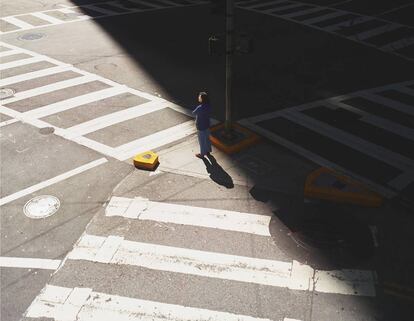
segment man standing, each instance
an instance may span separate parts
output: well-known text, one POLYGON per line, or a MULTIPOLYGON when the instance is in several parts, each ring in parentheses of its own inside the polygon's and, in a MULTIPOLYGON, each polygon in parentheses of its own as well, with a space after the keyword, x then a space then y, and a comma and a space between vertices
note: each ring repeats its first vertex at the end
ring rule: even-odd
POLYGON ((201 159, 205 157, 203 156, 209 155, 212 150, 211 145, 210 138, 209 140, 210 132, 209 128, 210 126, 210 115, 211 109, 208 96, 206 92, 200 92, 198 96, 198 101, 200 104, 194 109, 192 113, 196 116, 196 126, 198 133, 198 137, 200 148, 200 153, 196 154, 195 156, 201 159))

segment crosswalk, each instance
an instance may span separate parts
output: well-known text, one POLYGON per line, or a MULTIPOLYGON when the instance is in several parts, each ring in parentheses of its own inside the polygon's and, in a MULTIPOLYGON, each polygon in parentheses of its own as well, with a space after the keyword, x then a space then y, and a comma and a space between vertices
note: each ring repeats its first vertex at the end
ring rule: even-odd
POLYGON ((401 83, 398 83, 313 102, 241 120, 242 124, 301 155, 321 165, 336 169, 355 177, 365 182, 382 194, 389 197, 394 196, 414 183, 414 80, 401 83))
MULTIPOLYGON (((180 287, 185 284, 188 291, 199 282, 217 282, 228 289, 237 289, 238 285, 243 287, 260 286, 275 291, 340 296, 341 300, 374 299, 376 295, 376 275, 374 271, 353 269, 335 270, 319 270, 295 261, 284 261, 267 258, 236 255, 208 250, 194 249, 191 243, 186 248, 131 239, 122 234, 111 234, 111 229, 97 235, 85 233, 67 256, 51 281, 44 288, 27 310, 25 316, 31 320, 39 318, 51 318, 55 320, 129 320, 183 320, 208 320, 269 321, 273 320, 296 321, 303 320, 303 312, 300 320, 291 318, 298 315, 297 311, 270 311, 265 307, 258 311, 252 307, 247 311, 237 311, 243 307, 227 302, 229 309, 217 309, 214 296, 196 304, 184 302, 182 298, 170 296, 168 291, 160 292, 163 287, 175 288, 182 293, 180 287), (135 284, 143 291, 127 293, 118 289, 125 282, 135 284), (153 284, 137 281, 148 279, 153 280, 161 272, 156 289, 153 284), (97 274, 104 277, 106 283, 111 284, 110 290, 103 291, 101 279, 97 274), (66 282, 78 279, 73 275, 75 271, 82 271, 82 281, 66 282), (156 292, 159 300, 153 299, 156 292), (141 295, 147 293, 148 297, 141 295)), ((252 234, 264 241, 270 239, 269 231, 270 216, 151 201, 143 198, 130 198, 113 196, 105 209, 104 219, 114 221, 117 225, 149 232, 147 227, 140 225, 146 222, 165 224, 170 227, 181 226, 185 229, 173 233, 173 237, 181 239, 188 233, 198 230, 237 233, 248 239, 252 234)), ((191 289, 200 291, 209 297, 210 293, 198 288, 191 289)), ((238 302, 237 294, 229 300, 238 302)), ((326 321, 334 317, 328 313, 326 321)), ((254 294, 250 300, 256 300, 254 294)), ((270 307, 275 303, 270 300, 270 307)))
POLYGON ((181 139, 195 133, 193 118, 189 111, 163 99, 128 87, 91 73, 79 69, 43 55, 0 42, 0 68, 2 75, 0 87, 12 89, 15 93, 10 97, 5 97, 1 100, 0 113, 10 118, 0 122, 0 128, 21 121, 39 128, 51 127, 55 134, 105 155, 123 161, 142 151, 154 149, 181 139), (155 125, 150 130, 146 130, 144 125, 150 121, 155 125))
POLYGON ((206 3, 204 0, 118 0, 116 1, 110 1, 93 3, 85 5, 75 6, 61 5, 61 8, 47 10, 36 12, 3 17, 0 18, 0 34, 4 34, 41 28, 48 26, 59 25, 68 23, 108 17, 150 11, 198 5, 206 3))
POLYGON ((358 14, 334 8, 315 5, 298 1, 276 0, 240 0, 236 2, 238 7, 244 9, 280 18, 297 23, 342 37, 368 46, 373 47, 388 53, 394 54, 409 60, 414 60, 414 28, 412 27, 392 22, 376 17, 358 14))

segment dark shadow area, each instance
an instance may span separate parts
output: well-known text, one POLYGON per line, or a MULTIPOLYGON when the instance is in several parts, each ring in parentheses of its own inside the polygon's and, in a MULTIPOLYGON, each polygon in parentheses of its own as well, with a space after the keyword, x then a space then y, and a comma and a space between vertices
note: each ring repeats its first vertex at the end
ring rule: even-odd
MULTIPOLYGON (((353 42, 333 37, 329 34, 261 14, 236 9, 236 31, 245 33, 252 37, 254 44, 253 54, 238 54, 234 57, 233 92, 234 120, 284 108, 290 106, 357 90, 410 79, 414 70, 408 62, 353 42)), ((180 7, 166 7, 161 10, 139 6, 142 12, 104 18, 98 18, 103 15, 86 8, 82 9, 85 13, 96 17, 95 22, 122 47, 125 53, 136 61, 157 84, 157 88, 146 88, 153 92, 159 92, 167 99, 178 103, 188 108, 193 106, 196 93, 203 89, 210 93, 214 115, 218 119, 224 119, 224 99, 225 79, 224 56, 208 56, 208 38, 212 35, 223 35, 225 28, 224 14, 220 12, 212 15, 209 4, 180 7)), ((125 0, 119 2, 127 8, 133 8, 138 5, 125 0)), ((83 0, 72 0, 75 5, 85 4, 83 0)), ((106 6, 110 11, 115 8, 106 6)), ((178 3, 182 0, 173 0, 178 3)))
POLYGON ((370 268, 374 254, 374 239, 368 223, 356 215, 354 206, 315 200, 304 200, 303 195, 289 195, 254 187, 249 191, 254 199, 266 203, 277 204, 278 208, 274 211, 275 215, 272 219, 270 229, 272 237, 278 245, 300 262, 305 262, 315 268, 326 270, 348 268, 370 268), (281 233, 280 229, 281 225, 286 233, 281 233))
MULTIPOLYGON (((411 80, 414 71, 413 64, 399 58, 360 44, 333 36, 316 30, 263 15, 236 9, 236 28, 246 32, 253 37, 255 51, 249 55, 236 55, 234 63, 233 112, 234 120, 257 115, 316 100, 396 82, 411 80)), ((208 5, 175 7, 94 20, 123 50, 126 55, 136 61, 158 85, 150 88, 135 88, 153 93, 160 92, 164 98, 188 108, 195 104, 195 94, 202 90, 210 92, 214 117, 222 120, 224 116, 224 56, 208 56, 208 38, 214 34, 224 34, 224 17, 220 14, 211 15, 208 5)), ((402 260, 399 265, 391 267, 395 258, 387 259, 393 244, 400 244, 403 250, 413 252, 410 243, 401 244, 404 238, 397 235, 396 222, 401 221, 393 213, 323 202, 304 202, 303 190, 294 192, 285 191, 276 180, 263 187, 264 176, 254 177, 255 185, 250 192, 255 199, 267 203, 275 209, 271 224, 271 234, 276 244, 287 253, 299 261, 321 269, 343 269, 347 268, 376 269, 379 273, 391 270, 400 276, 406 262, 402 260), (378 236, 387 248, 376 248, 371 228, 374 223, 379 230, 378 236), (388 223, 395 218, 394 224, 388 223)), ((233 180, 213 157, 203 160, 211 179, 218 184, 228 188, 234 188, 233 180)), ((381 308, 392 316, 393 300, 379 292, 380 298, 385 305, 381 308)), ((127 7, 135 5, 128 1, 119 1, 127 7)), ((86 14, 100 16, 91 10, 85 10, 86 14)), ((74 4, 83 5, 82 0, 72 0, 74 4)), ((298 132, 290 128, 293 137, 297 137, 298 132)), ((376 166, 371 164, 365 168, 374 170, 376 166)), ((398 258, 404 257, 404 253, 398 252, 398 258)), ((267 155, 255 155, 265 159, 267 155)), ((408 283, 401 278, 400 283, 408 283)), ((383 273, 386 279, 389 272, 383 273)), ((377 172, 383 171, 379 166, 377 172)))
POLYGON ((204 163, 206 167, 206 169, 210 176, 211 180, 220 185, 225 187, 229 189, 234 187, 234 185, 233 181, 231 177, 217 162, 214 156, 210 154, 206 157, 203 157, 202 160, 204 163))

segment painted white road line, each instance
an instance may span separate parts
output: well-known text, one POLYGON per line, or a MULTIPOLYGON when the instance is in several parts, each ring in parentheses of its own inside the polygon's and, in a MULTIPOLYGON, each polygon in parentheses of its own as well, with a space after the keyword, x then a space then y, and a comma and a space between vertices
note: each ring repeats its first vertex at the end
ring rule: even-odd
POLYGON ((175 2, 167 0, 159 0, 160 2, 165 3, 169 6, 181 7, 185 7, 187 5, 183 4, 175 3, 175 2))
POLYGON ((164 7, 158 4, 155 4, 151 2, 151 0, 146 1, 144 0, 128 0, 134 3, 145 5, 151 7, 155 9, 159 9, 164 8, 164 7))
MULTIPOLYGON (((115 149, 111 147, 93 140, 83 136, 78 136, 80 137, 74 137, 70 139, 72 141, 81 145, 89 148, 110 157, 117 159, 118 154, 117 154, 115 149)), ((67 134, 69 133, 65 130, 61 130, 63 131, 61 132, 58 131, 60 136, 64 138, 66 138, 66 136, 71 135, 71 133, 67 134)))
POLYGON ((40 70, 27 73, 15 76, 0 79, 0 86, 5 86, 17 83, 34 79, 55 74, 61 72, 67 71, 71 69, 71 65, 64 65, 60 66, 52 67, 40 70))
MULTIPOLYGON (((0 112, 8 116, 29 124, 38 128, 51 127, 55 128, 54 134, 61 137, 66 138, 72 135, 65 129, 54 126, 46 122, 41 120, 34 117, 27 116, 27 113, 21 113, 9 108, 0 105, 0 112)), ((70 140, 76 143, 94 150, 98 152, 111 157, 116 158, 118 154, 115 149, 109 146, 100 143, 82 136, 70 138, 70 140)))
POLYGON ((45 59, 42 58, 44 57, 39 56, 37 57, 32 57, 18 60, 6 63, 1 63, 0 66, 0 71, 5 70, 11 68, 17 67, 33 63, 39 62, 45 59))
POLYGON ((30 98, 44 94, 50 93, 54 91, 72 87, 78 85, 82 85, 97 79, 93 76, 84 76, 80 75, 77 77, 57 82, 47 85, 28 90, 16 93, 13 97, 5 99, 1 101, 3 105, 5 105, 16 102, 23 99, 30 98))
POLYGON ((414 129, 406 127, 383 118, 372 115, 368 115, 370 116, 365 116, 360 119, 360 121, 363 121, 370 124, 388 131, 393 132, 393 133, 411 140, 414 140, 414 129))
POLYGON ((9 120, 1 122, 0 124, 0 128, 11 124, 15 123, 19 121, 18 119, 9 119, 9 120))
POLYGON ((304 9, 300 11, 298 11, 291 13, 282 15, 283 17, 288 18, 293 18, 299 16, 316 12, 323 10, 323 8, 318 7, 314 7, 312 8, 304 9))
POLYGON ((321 166, 327 167, 350 176, 364 183, 368 186, 374 191, 378 193, 387 198, 391 198, 397 195, 395 191, 373 182, 369 180, 364 177, 352 172, 348 169, 326 159, 306 149, 301 146, 294 143, 265 129, 246 119, 238 121, 238 123, 262 135, 272 141, 273 141, 318 164, 321 166))
MULTIPOLYGON (((351 14, 355 15, 356 17, 345 22, 353 25, 353 21, 365 21, 372 20, 374 17, 359 15, 348 11, 331 8, 329 8, 336 11, 325 14, 322 11, 328 8, 325 6, 320 6, 311 8, 296 12, 285 14, 277 14, 277 12, 273 13, 271 11, 278 8, 261 10, 260 7, 273 3, 286 2, 285 0, 263 3, 254 3, 249 6, 249 2, 237 3, 237 7, 245 10, 249 10, 267 15, 274 16, 299 24, 311 27, 321 31, 327 32, 339 37, 362 44, 366 46, 380 50, 389 54, 392 54, 412 61, 412 58, 401 53, 395 52, 400 45, 403 48, 408 45, 404 42, 396 43, 396 48, 388 47, 388 45, 383 48, 374 44, 365 41, 361 38, 367 39, 365 38, 370 37, 377 32, 382 34, 381 30, 372 31, 372 33, 362 34, 360 40, 356 37, 343 35, 337 32, 341 27, 341 23, 334 23, 331 25, 322 27, 318 27, 316 24, 328 19, 351 14), (307 20, 301 21, 295 20, 296 17, 308 13, 317 13, 321 10, 321 15, 307 20)), ((382 22, 387 26, 408 27, 410 26, 395 23, 381 18, 375 17, 374 19, 382 22)))
POLYGON ((340 22, 336 24, 325 27, 323 29, 329 32, 334 32, 339 30, 339 29, 351 27, 369 21, 374 20, 374 17, 366 16, 361 16, 363 17, 352 18, 344 22, 340 22))
POLYGON ((398 40, 381 47, 381 50, 388 51, 393 51, 402 49, 406 47, 414 44, 414 37, 409 37, 411 38, 406 38, 398 40))
POLYGON ((116 112, 102 116, 80 124, 67 128, 68 131, 73 133, 73 136, 68 136, 68 138, 85 135, 92 132, 102 129, 115 124, 135 118, 163 109, 167 107, 167 103, 163 103, 150 101, 136 106, 132 107, 116 112))
POLYGON ((400 25, 388 24, 387 25, 379 27, 363 32, 362 32, 351 37, 349 38, 354 38, 359 41, 367 39, 384 33, 400 28, 400 25))
POLYGON ((243 8, 257 10, 261 10, 256 8, 259 7, 270 5, 286 2, 286 0, 277 0, 275 1, 271 1, 263 3, 257 3, 251 6, 248 6, 244 7, 243 5, 243 8))
POLYGON ((64 22, 64 21, 51 16, 42 12, 35 12, 30 14, 40 19, 48 22, 52 24, 60 24, 64 22))
POLYGON ((298 3, 289 3, 291 4, 286 4, 286 5, 274 8, 268 9, 265 11, 273 15, 278 15, 277 11, 281 10, 290 9, 290 8, 294 9, 296 7, 300 7, 304 4, 298 3))
POLYGON ((43 269, 56 270, 59 266, 62 260, 47 259, 35 258, 13 257, 0 257, 0 267, 22 268, 33 269, 43 269))
POLYGON ((342 130, 324 123, 300 113, 286 111, 283 117, 286 118, 311 130, 356 150, 360 152, 376 158, 392 166, 404 171, 414 167, 414 161, 406 157, 396 153, 381 146, 368 142, 363 139, 348 133, 342 130))
POLYGON ((288 318, 284 318, 283 321, 300 321, 302 320, 288 318))
POLYGON ((42 118, 54 114, 68 110, 72 108, 76 107, 110 97, 126 92, 126 87, 117 85, 117 87, 111 87, 96 91, 72 98, 61 101, 48 105, 34 109, 24 113, 24 117, 29 118, 42 118))
POLYGON ((148 150, 155 149, 178 140, 186 137, 195 133, 196 133, 195 125, 193 120, 191 120, 186 122, 172 127, 147 136, 141 138, 131 142, 127 143, 116 148, 117 159, 123 161, 141 152, 148 150))
POLYGON ((410 105, 402 103, 398 101, 381 96, 378 94, 368 92, 359 93, 361 97, 362 96, 367 99, 378 103, 407 114, 414 116, 414 109, 410 105))
MULTIPOLYGON (((163 1, 167 4, 164 6, 152 4, 150 0, 147 2, 130 0, 129 1, 143 4, 148 5, 149 9, 127 8, 121 4, 113 1, 105 2, 92 3, 88 5, 76 6, 67 6, 65 7, 47 10, 37 12, 37 13, 46 14, 50 12, 57 11, 64 13, 76 13, 75 9, 79 9, 91 7, 97 6, 91 9, 102 12, 103 14, 99 16, 94 17, 86 15, 80 15, 71 20, 64 20, 56 19, 53 23, 46 26, 45 25, 33 26, 25 23, 18 18, 27 14, 21 14, 0 18, 1 19, 7 19, 13 22, 14 25, 18 24, 26 27, 24 28, 2 32, 0 34, 6 34, 16 32, 23 30, 43 28, 45 27, 52 26, 69 23, 82 21, 92 19, 96 19, 105 18, 109 16, 116 16, 135 13, 143 11, 152 10, 157 10, 168 9, 172 7, 166 3, 171 1, 163 1), (119 7, 125 10, 124 12, 117 12, 107 9, 101 8, 98 6, 103 4, 110 4, 114 6, 119 7)), ((198 5, 205 4, 205 2, 196 2, 194 1, 190 4, 185 5, 173 4, 177 7, 186 6, 193 6, 198 5)), ((47 20, 52 20, 53 17, 49 18, 43 17, 42 19, 47 20)), ((32 14, 34 13, 27 13, 32 14)))
MULTIPOLYGON (((62 9, 56 9, 56 11, 58 11, 64 14, 67 14, 72 15, 73 19, 74 20, 66 20, 61 22, 61 23, 65 23, 81 21, 92 19, 92 17, 88 15, 84 14, 80 13, 82 12, 77 12, 77 11, 70 8, 64 8, 62 9)), ((74 8, 76 8, 75 6, 74 8)))
POLYGON ((159 221, 160 222, 186 225, 218 229, 252 234, 264 236, 270 236, 269 227, 271 217, 266 215, 261 215, 232 211, 198 207, 149 201, 148 199, 136 198, 135 199, 120 197, 112 197, 105 211, 106 216, 119 216, 133 219, 159 221))
POLYGON ((128 12, 137 12, 142 11, 135 8, 129 7, 126 7, 124 3, 115 1, 112 1, 106 4, 110 4, 110 5, 124 10, 128 12))
POLYGON ((25 317, 32 318, 50 318, 56 320, 65 320, 90 321, 94 320, 105 321, 185 321, 271 321, 273 320, 231 313, 164 303, 108 294, 99 292, 95 292, 88 288, 68 288, 51 285, 47 285, 32 303, 26 312, 25 317))
POLYGON ((34 27, 34 26, 15 17, 11 16, 7 17, 2 17, 1 19, 20 28, 23 29, 30 29, 34 27))
POLYGON ((31 186, 22 190, 4 197, 0 199, 0 206, 7 204, 22 197, 30 194, 57 183, 95 167, 107 162, 107 158, 101 158, 91 162, 59 175, 52 178, 31 186))
POLYGON ((383 129, 394 133, 398 135, 409 139, 414 140, 414 129, 409 128, 382 117, 374 115, 362 110, 352 106, 346 104, 341 102, 333 102, 324 106, 335 109, 337 108, 341 108, 345 109, 362 116, 359 120, 370 124, 383 129))
POLYGON ((335 11, 335 12, 328 13, 321 16, 316 17, 312 18, 302 21, 303 24, 307 24, 311 25, 317 23, 333 18, 335 18, 341 16, 346 15, 346 12, 339 11, 335 11))
POLYGON ((97 5, 89 5, 82 7, 85 8, 90 9, 92 10, 108 16, 113 16, 118 14, 118 12, 112 11, 111 10, 99 7, 99 4, 95 4, 97 5))
MULTIPOLYGON (((15 49, 11 49, 13 50, 9 50, 1 52, 0 53, 0 58, 5 57, 12 55, 18 54, 21 52, 15 49)), ((1 59, 0 61, 1 63, 1 59)))
POLYGON ((319 271, 295 261, 291 262, 286 262, 266 259, 262 259, 182 248, 124 240, 120 242, 116 238, 116 252, 111 246, 109 256, 104 256, 102 252, 108 237, 97 236, 84 234, 72 251, 68 254, 67 258, 73 260, 83 260, 101 263, 137 266, 149 269, 213 278, 258 284, 269 286, 282 287, 294 290, 313 291, 346 295, 369 296, 375 296, 375 275, 373 271, 353 270, 319 271), (112 257, 108 263, 108 257, 112 257), (99 260, 104 257, 104 261, 99 260))
MULTIPOLYGON (((91 76, 96 77, 96 79, 110 86, 116 87, 119 86, 124 86, 129 93, 142 97, 149 100, 166 102, 166 100, 162 98, 125 86, 111 80, 92 73, 87 72, 77 68, 71 66, 71 70, 85 76, 91 76)), ((62 66, 66 67, 70 65, 49 57, 42 55, 40 55, 35 52, 31 51, 8 44, 0 41, 0 45, 10 49, 14 49, 18 50, 22 53, 25 53, 32 56, 36 57, 40 61, 45 61, 49 62, 58 66, 62 66)), ((23 77, 25 75, 20 75, 23 77)), ((28 73, 29 76, 31 73, 28 73)))
POLYGON ((398 87, 400 88, 396 88, 396 90, 402 93, 404 93, 413 97, 411 98, 414 98, 414 89, 413 89, 406 87, 398 87))
POLYGON ((396 177, 392 180, 388 182, 388 185, 398 190, 402 190, 403 189, 413 182, 414 182, 414 168, 403 173, 396 177))

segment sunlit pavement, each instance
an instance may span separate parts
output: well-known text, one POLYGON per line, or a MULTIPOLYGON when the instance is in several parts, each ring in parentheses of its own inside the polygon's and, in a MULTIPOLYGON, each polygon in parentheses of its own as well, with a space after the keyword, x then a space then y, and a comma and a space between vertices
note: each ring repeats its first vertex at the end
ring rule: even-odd
MULTIPOLYGON (((223 57, 208 57, 207 40, 210 34, 222 34, 223 18, 210 14, 209 6, 185 0, 129 1, 93 5, 94 1, 32 3, 25 1, 2 5, 1 68, 2 105, 1 110, 1 210, 2 320, 19 320, 24 312, 31 318, 118 320, 138 320, 137 315, 159 316, 178 319, 257 320, 407 320, 413 285, 410 276, 412 215, 405 206, 412 194, 412 71, 409 47, 390 48, 361 41, 336 36, 337 28, 288 21, 284 15, 295 16, 302 10, 319 10, 299 4, 283 4, 277 14, 263 14, 263 10, 276 10, 278 1, 273 1, 267 9, 260 8, 251 1, 237 2, 250 8, 237 10, 237 27, 254 37, 254 53, 236 56, 234 116, 248 126, 255 127, 268 140, 232 158, 214 150, 213 158, 202 161, 194 157, 198 149, 193 124, 187 108, 193 106, 196 93, 205 89, 211 93, 215 118, 223 119, 223 57), (376 209, 303 201, 303 187, 307 174, 320 166, 329 166, 360 180, 386 197, 405 196, 376 209), (149 148, 159 152, 161 164, 155 173, 134 170, 130 157, 149 148), (30 214, 24 204, 42 194, 57 197, 60 208, 51 216, 33 220, 34 214, 47 216, 46 200, 30 214), (281 120, 293 122, 299 129, 280 124, 281 120), (323 144, 311 143, 316 131, 323 144), (62 267, 50 278, 59 263, 62 267)), ((387 16, 392 23, 406 24, 402 15, 390 12, 387 16)), ((399 42, 398 27, 391 38, 385 33, 378 41, 399 42)), ((364 21, 364 28, 387 31, 364 21)), ((353 9, 351 0, 349 9, 366 16, 374 13, 353 9)))

